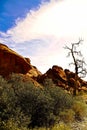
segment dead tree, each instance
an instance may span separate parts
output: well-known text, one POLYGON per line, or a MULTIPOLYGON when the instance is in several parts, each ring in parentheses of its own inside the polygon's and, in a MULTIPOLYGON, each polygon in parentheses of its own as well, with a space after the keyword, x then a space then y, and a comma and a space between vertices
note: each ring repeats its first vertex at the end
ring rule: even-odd
POLYGON ((71 43, 71 47, 65 46, 64 48, 68 50, 68 56, 71 56, 73 60, 73 62, 68 65, 74 65, 75 69, 75 77, 76 85, 73 93, 75 94, 73 95, 76 95, 77 87, 77 83, 78 77, 84 78, 85 77, 87 72, 85 67, 83 66, 86 65, 86 64, 82 55, 81 51, 78 50, 79 45, 81 44, 83 40, 80 40, 76 43, 71 43))

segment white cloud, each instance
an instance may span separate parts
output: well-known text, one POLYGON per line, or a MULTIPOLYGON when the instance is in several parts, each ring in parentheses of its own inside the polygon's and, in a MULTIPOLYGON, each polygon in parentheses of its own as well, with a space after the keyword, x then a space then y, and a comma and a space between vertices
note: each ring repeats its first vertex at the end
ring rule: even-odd
POLYGON ((11 46, 15 47, 15 50, 19 51, 22 55, 25 55, 31 57, 31 60, 34 65, 39 66, 39 68, 43 71, 54 64, 63 65, 61 66, 66 67, 67 65, 65 57, 65 51, 63 48, 64 44, 70 43, 73 42, 77 42, 80 37, 84 39, 84 47, 86 51, 87 31, 87 0, 50 0, 50 2, 48 4, 47 2, 42 4, 38 9, 29 11, 29 13, 27 13, 26 17, 22 19, 17 19, 16 21, 16 25, 7 31, 7 33, 5 34, 0 33, 2 37, 0 40, 8 45, 10 42, 11 46), (30 50, 28 54, 28 49, 32 49, 32 51, 30 50), (33 50, 33 55, 31 55, 31 53, 33 50), (20 47, 18 46, 20 43, 20 47), (24 43, 24 47, 23 49, 23 45, 24 43), (22 52, 21 49, 21 47, 22 48, 22 52))

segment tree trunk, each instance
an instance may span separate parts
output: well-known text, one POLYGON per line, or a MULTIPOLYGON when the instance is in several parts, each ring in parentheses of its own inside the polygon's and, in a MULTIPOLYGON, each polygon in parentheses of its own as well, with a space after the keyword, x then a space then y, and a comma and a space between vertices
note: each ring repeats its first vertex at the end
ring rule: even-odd
POLYGON ((78 83, 77 85, 78 76, 79 75, 75 74, 75 86, 74 87, 73 94, 75 97, 78 93, 78 83))

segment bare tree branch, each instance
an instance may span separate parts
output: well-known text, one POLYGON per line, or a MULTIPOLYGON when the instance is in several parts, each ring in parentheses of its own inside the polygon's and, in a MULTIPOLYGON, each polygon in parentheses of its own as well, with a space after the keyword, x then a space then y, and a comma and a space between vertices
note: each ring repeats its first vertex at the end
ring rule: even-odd
POLYGON ((76 43, 71 43, 71 47, 65 46, 64 48, 68 50, 69 51, 67 57, 69 57, 71 55, 73 59, 73 62, 68 65, 74 65, 75 67, 75 74, 79 75, 77 74, 79 74, 79 70, 84 71, 85 74, 86 70, 84 69, 84 65, 86 65, 86 64, 83 58, 81 60, 82 55, 81 51, 77 51, 77 47, 81 44, 83 40, 82 39, 78 39, 80 40, 76 43), (79 58, 76 58, 77 55, 79 58))
POLYGON ((77 86, 77 79, 78 81, 77 77, 80 76, 82 78, 84 78, 86 75, 87 71, 85 67, 83 66, 87 65, 85 62, 83 57, 81 51, 80 51, 77 49, 82 42, 84 40, 80 39, 79 40, 77 43, 71 43, 71 47, 66 46, 63 48, 68 50, 68 54, 67 57, 71 56, 73 58, 73 62, 69 63, 69 65, 74 65, 75 69, 75 77, 76 85, 74 90, 74 94, 76 94, 77 86))

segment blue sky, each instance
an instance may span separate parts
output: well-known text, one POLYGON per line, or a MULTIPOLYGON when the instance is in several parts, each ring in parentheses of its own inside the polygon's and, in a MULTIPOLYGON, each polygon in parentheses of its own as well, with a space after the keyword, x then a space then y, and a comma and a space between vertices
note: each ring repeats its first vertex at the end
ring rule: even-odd
POLYGON ((23 18, 21 17, 25 17, 26 13, 30 10, 36 8, 41 4, 41 0, 0 0, 0 30, 2 31, 6 31, 12 26, 14 26, 15 22, 15 21, 18 17, 23 18))
POLYGON ((81 50, 86 60, 87 60, 87 54, 86 56, 87 46, 87 0, 0 0, 0 43, 3 43, 7 45, 14 50, 25 57, 29 57, 31 59, 31 63, 37 67, 43 73, 55 64, 56 65, 62 66, 64 68, 68 68, 68 63, 72 61, 72 59, 68 59, 66 58, 67 52, 63 48, 66 43, 69 47, 71 42, 78 42, 79 38, 82 38, 84 41, 81 50))

